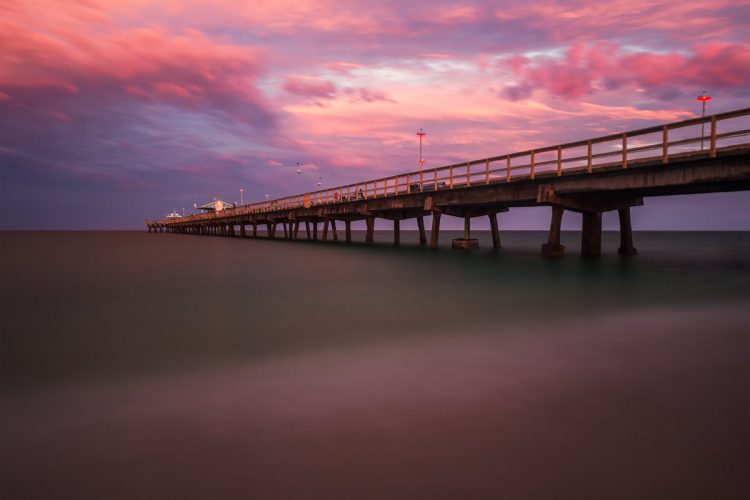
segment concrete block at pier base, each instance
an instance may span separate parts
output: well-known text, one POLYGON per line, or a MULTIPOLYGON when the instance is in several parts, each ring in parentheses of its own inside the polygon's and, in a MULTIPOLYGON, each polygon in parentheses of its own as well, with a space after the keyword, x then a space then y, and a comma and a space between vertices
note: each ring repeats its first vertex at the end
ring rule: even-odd
POLYGON ((474 249, 479 249, 478 239, 469 239, 459 238, 452 240, 452 248, 455 249, 469 250, 474 249))
POLYGON ((618 254, 624 256, 633 256, 638 254, 638 253, 637 249, 632 246, 621 246, 618 250, 618 254))
POLYGON ((565 246, 559 244, 549 243, 543 243, 541 251, 541 255, 544 257, 560 257, 564 255, 565 251, 565 246))

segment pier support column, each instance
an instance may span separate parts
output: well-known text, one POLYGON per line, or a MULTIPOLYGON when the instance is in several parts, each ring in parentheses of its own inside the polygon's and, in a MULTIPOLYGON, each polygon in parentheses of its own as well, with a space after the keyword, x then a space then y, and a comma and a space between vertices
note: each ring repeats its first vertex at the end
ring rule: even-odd
POLYGON ((309 240, 311 239, 310 226, 309 221, 305 221, 306 235, 307 240, 309 240))
POLYGON ((583 212, 582 236, 581 245, 581 252, 582 256, 591 257, 599 257, 601 253, 602 212, 583 212))
POLYGON ((313 240, 316 241, 318 240, 318 223, 316 222, 312 222, 313 230, 313 240))
POLYGON ((335 220, 331 220, 331 226, 333 237, 333 241, 338 241, 338 238, 336 226, 336 222, 335 220))
POLYGON ((325 220, 323 224, 322 241, 327 241, 329 225, 329 221, 327 220, 325 220))
POLYGON ((434 249, 438 248, 439 234, 441 213, 438 211, 433 211, 432 215, 433 217, 432 221, 431 242, 430 246, 434 249))
POLYGON ((283 220, 282 225, 283 225, 284 239, 289 239, 289 232, 287 226, 287 222, 283 220))
POLYGON ((478 241, 477 239, 472 239, 470 236, 470 224, 471 218, 464 216, 464 233, 463 238, 456 239, 452 240, 452 248, 455 249, 468 250, 475 249, 479 248, 478 241))
POLYGON ((345 237, 346 243, 351 243, 351 221, 347 220, 345 222, 345 237))
POLYGON ((630 214, 630 207, 626 208, 618 209, 618 213, 620 226, 620 246, 618 250, 618 254, 627 256, 636 255, 637 251, 633 244, 632 230, 630 214))
POLYGON ((564 208, 558 205, 553 205, 548 242, 542 245, 541 254, 546 257, 556 257, 564 255, 565 247, 560 244, 560 236, 561 222, 564 211, 564 208))
POLYGON ((400 244, 400 221, 398 220, 394 220, 394 246, 399 246, 400 244))
POLYGON ((374 243, 374 227, 375 217, 370 215, 366 217, 366 221, 367 229, 365 241, 366 243, 370 244, 374 243))
POLYGON ((253 238, 257 238, 257 222, 253 222, 252 227, 253 225, 252 236, 253 238))
POLYGON ((234 225, 233 223, 227 225, 228 229, 228 236, 235 236, 234 225))
POLYGON ((501 247, 499 232, 497 214, 490 214, 488 215, 490 222, 492 239, 493 243, 493 248, 500 249, 501 247))
POLYGON ((241 238, 245 238, 246 236, 246 230, 245 225, 246 224, 242 223, 240 225, 240 236, 241 238))
POLYGON ((293 234, 293 239, 298 239, 298 235, 300 224, 300 222, 299 221, 295 221, 294 225, 293 234))
POLYGON ((427 239, 426 241, 426 236, 424 222, 424 217, 420 215, 421 216, 417 216, 417 220, 419 232, 419 244, 422 246, 426 245, 427 239))
POLYGON ((270 238, 268 239, 273 238, 272 226, 271 222, 268 222, 266 223, 267 227, 267 237, 270 238))

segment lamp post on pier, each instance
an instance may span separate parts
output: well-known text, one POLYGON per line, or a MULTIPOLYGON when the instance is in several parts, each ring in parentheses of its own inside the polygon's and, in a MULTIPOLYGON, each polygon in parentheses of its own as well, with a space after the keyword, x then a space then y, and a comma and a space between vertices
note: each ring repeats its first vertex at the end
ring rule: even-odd
POLYGON ((423 188, 423 166, 426 160, 423 159, 423 137, 427 134, 421 127, 416 134, 419 136, 419 162, 420 184, 420 192, 423 188))
MULTIPOLYGON (((701 95, 700 95, 695 99, 702 102, 702 116, 704 119, 706 108, 706 103, 713 98, 704 90, 701 95)), ((701 152, 704 148, 704 142, 705 122, 701 122, 701 152)))
POLYGON ((297 201, 299 204, 300 188, 300 178, 302 171, 299 162, 296 162, 297 168, 296 172, 297 176, 296 189, 297 201))
POLYGON ((241 197, 240 201, 240 205, 244 205, 244 198, 243 200, 244 189, 242 188, 240 188, 240 193, 241 197))

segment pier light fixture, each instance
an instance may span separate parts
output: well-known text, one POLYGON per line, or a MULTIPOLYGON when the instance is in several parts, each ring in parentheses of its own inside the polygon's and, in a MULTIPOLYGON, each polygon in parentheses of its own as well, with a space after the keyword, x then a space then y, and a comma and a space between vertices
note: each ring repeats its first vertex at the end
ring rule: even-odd
POLYGON ((243 199, 244 189, 242 188, 240 188, 240 205, 244 205, 244 197, 243 199))
POLYGON ((420 173, 426 160, 424 160, 422 152, 423 150, 423 138, 426 134, 426 133, 423 128, 420 128, 417 132, 416 135, 420 136, 419 137, 419 163, 420 173))
POLYGON ((296 174, 297 174, 296 191, 297 196, 301 195, 300 194, 300 178, 302 171, 299 162, 296 162, 297 167, 296 174))
MULTIPOLYGON (((705 90, 695 99, 702 102, 702 117, 705 117, 706 105, 708 101, 712 100, 712 98, 705 90)), ((701 125, 701 150, 704 150, 705 121, 701 125)))

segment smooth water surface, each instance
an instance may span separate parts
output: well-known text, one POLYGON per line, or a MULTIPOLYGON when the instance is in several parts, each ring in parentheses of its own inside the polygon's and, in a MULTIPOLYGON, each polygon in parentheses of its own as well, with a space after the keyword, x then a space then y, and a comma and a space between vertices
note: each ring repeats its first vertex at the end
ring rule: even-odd
POLYGON ((638 257, 617 257, 618 234, 605 232, 601 259, 581 259, 577 233, 563 233, 568 255, 553 261, 538 256, 544 232, 502 232, 503 249, 493 252, 488 233, 478 234, 483 249, 473 252, 451 251, 448 241, 459 233, 443 232, 439 251, 418 247, 416 233, 402 233, 402 247, 390 247, 391 233, 376 232, 376 245, 276 241, 133 232, 0 233, 2 357, 2 498, 734 498, 750 495, 750 291, 750 233, 635 233, 638 257))

